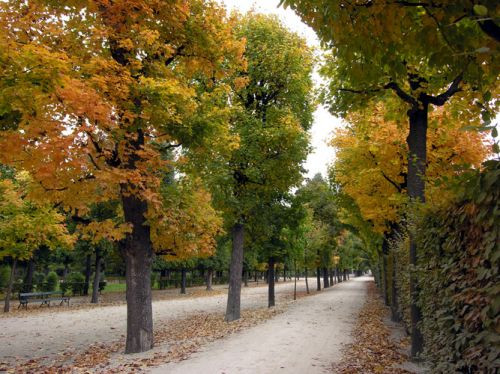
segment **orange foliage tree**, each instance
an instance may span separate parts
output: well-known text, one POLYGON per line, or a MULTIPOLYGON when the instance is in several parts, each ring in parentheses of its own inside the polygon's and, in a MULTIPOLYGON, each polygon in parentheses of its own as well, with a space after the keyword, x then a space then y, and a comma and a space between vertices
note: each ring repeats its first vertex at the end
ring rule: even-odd
POLYGON ((201 0, 139 0, 35 1, 25 2, 12 0, 0 3, 0 162, 29 171, 38 185, 31 196, 55 202, 72 213, 87 214, 90 203, 115 199, 120 201, 124 224, 114 228, 124 233, 120 245, 126 264, 127 288, 127 353, 146 351, 153 347, 153 332, 150 277, 154 247, 168 246, 158 230, 165 222, 165 212, 169 207, 160 189, 164 171, 176 165, 162 156, 162 150, 176 148, 188 158, 189 153, 214 152, 214 144, 224 145, 233 143, 227 129, 229 113, 227 106, 234 88, 240 84, 234 73, 245 68, 243 58, 244 42, 232 35, 233 19, 226 17, 225 11, 213 2, 201 0))

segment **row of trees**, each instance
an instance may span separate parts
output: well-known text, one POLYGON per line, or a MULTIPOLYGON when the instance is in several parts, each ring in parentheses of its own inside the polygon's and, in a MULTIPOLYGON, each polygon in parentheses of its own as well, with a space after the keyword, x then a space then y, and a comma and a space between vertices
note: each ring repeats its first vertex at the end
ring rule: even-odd
POLYGON ((332 267, 347 269, 354 265, 336 251, 341 230, 336 225, 331 186, 318 179, 294 197, 288 192, 302 183, 302 165, 309 151, 309 130, 315 105, 311 78, 315 56, 303 39, 287 30, 276 18, 253 14, 228 16, 217 3, 203 0, 158 2, 148 0, 126 1, 34 1, 29 3, 11 0, 0 3, 0 162, 3 166, 1 220, 0 258, 11 258, 13 275, 18 261, 29 260, 40 247, 62 250, 75 246, 85 254, 87 274, 92 255, 95 259, 95 291, 98 285, 103 257, 119 252, 124 264, 126 279, 127 321, 126 353, 140 352, 153 348, 151 281, 155 257, 183 270, 193 266, 193 261, 218 263, 221 257, 230 258, 230 275, 226 321, 240 318, 240 299, 244 257, 252 264, 267 262, 270 288, 269 306, 274 305, 274 269, 277 262, 293 268, 322 269, 326 285, 332 267), (19 209, 32 209, 25 218, 19 209), (231 243, 230 256, 224 254, 231 243), (14 216, 24 224, 15 224, 14 216))
MULTIPOLYGON (((481 135, 459 130, 494 130, 490 123, 498 108, 498 51, 500 39, 498 21, 498 4, 493 1, 353 1, 283 0, 283 4, 290 7, 316 31, 327 51, 321 72, 327 81, 321 97, 332 113, 342 116, 350 123, 348 129, 337 134, 333 142, 341 151, 332 171, 332 179, 340 183, 344 195, 345 221, 354 227, 363 241, 375 272, 380 259, 383 270, 390 259, 389 244, 417 216, 422 205, 444 204, 454 193, 442 190, 438 184, 470 167, 478 167, 488 154, 481 135)), ((409 272, 409 282, 408 299, 413 357, 418 357, 423 349, 421 306, 418 301, 422 280, 417 279, 422 273, 411 271, 417 265, 418 247, 414 230, 409 230, 409 266, 402 271, 409 272)), ((390 275, 384 270, 380 277, 387 290, 390 275)), ((495 142, 493 151, 498 152, 498 146, 495 142)))

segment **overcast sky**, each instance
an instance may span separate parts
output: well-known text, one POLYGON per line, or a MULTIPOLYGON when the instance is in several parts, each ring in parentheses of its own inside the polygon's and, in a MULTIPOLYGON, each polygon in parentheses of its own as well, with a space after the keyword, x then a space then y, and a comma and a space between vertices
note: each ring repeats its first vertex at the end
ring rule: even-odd
MULTIPOLYGON (((337 118, 330 115, 328 111, 323 107, 319 107, 314 115, 314 122, 311 131, 313 151, 308 158, 305 167, 308 171, 306 176, 311 178, 317 173, 322 173, 326 178, 328 164, 331 163, 334 157, 334 150, 326 144, 333 130, 341 125, 341 121, 337 118)), ((277 15, 284 24, 291 30, 305 38, 310 46, 319 47, 319 42, 314 32, 309 27, 302 23, 299 17, 292 11, 288 9, 278 8, 279 0, 217 0, 221 3, 224 3, 229 11, 234 9, 244 13, 252 9, 259 13, 272 14, 277 15)), ((321 78, 315 74, 315 80, 318 86, 321 78)))

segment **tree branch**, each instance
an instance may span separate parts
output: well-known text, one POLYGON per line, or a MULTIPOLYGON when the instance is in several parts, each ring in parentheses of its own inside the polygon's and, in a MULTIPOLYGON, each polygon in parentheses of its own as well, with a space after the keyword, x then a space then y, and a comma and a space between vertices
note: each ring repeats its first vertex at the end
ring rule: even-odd
POLYGON ((396 82, 390 82, 383 87, 386 89, 391 89, 404 101, 412 105, 413 106, 418 104, 417 100, 409 94, 404 91, 396 82))
POLYGON ((460 73, 452 82, 446 91, 441 94, 437 96, 425 95, 427 102, 437 106, 441 106, 445 104, 454 94, 461 91, 460 84, 463 78, 463 73, 460 73))

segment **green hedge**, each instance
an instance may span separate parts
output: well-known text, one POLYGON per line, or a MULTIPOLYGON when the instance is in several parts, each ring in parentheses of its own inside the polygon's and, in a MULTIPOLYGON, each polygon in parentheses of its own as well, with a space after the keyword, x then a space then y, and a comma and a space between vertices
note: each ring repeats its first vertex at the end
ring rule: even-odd
POLYGON ((500 316, 500 234, 500 212, 498 204, 500 197, 500 170, 498 162, 489 162, 485 171, 470 178, 466 188, 461 194, 461 198, 451 206, 433 210, 427 213, 418 226, 419 244, 419 283, 421 291, 419 301, 423 315, 423 323, 422 328, 425 341, 425 354, 433 366, 433 372, 446 373, 495 373, 500 367, 500 316))

